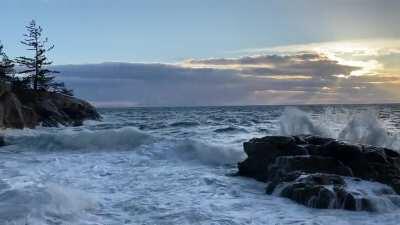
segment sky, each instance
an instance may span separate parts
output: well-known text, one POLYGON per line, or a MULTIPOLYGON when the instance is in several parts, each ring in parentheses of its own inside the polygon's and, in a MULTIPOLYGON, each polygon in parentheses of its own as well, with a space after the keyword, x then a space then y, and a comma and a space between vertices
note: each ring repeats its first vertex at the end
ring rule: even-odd
POLYGON ((44 28, 44 33, 56 47, 49 55, 61 73, 58 78, 74 89, 77 96, 85 98, 99 106, 167 106, 222 105, 286 104, 359 103, 377 103, 400 102, 400 1, 396 0, 204 0, 141 0, 0 0, 0 38, 9 56, 14 57, 29 54, 20 43, 25 26, 33 18, 44 28))

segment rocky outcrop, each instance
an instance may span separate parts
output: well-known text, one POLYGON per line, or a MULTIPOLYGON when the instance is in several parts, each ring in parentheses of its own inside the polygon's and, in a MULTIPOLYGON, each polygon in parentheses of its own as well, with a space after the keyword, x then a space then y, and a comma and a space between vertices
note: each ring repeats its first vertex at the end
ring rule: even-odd
POLYGON ((87 102, 73 97, 57 93, 44 92, 38 93, 24 93, 24 98, 17 97, 17 95, 10 91, 3 89, 0 96, 0 128, 16 128, 20 129, 25 128, 33 128, 40 124, 44 126, 59 126, 57 125, 74 126, 81 125, 84 120, 98 120, 100 117, 95 108, 87 102))
POLYGON ((39 120, 43 126, 56 126, 59 124, 66 126, 77 126, 82 125, 83 121, 88 119, 92 120, 96 120, 100 119, 100 115, 97 112, 95 108, 86 101, 69 96, 57 93, 50 93, 42 93, 37 99, 35 103, 31 106, 39 116, 39 120))
POLYGON ((38 123, 38 116, 32 108, 22 105, 14 93, 10 92, 5 92, 0 97, 0 127, 5 128, 16 128, 20 129, 25 127, 32 128, 38 123))
POLYGON ((352 210, 373 210, 377 198, 394 199, 400 192, 400 154, 393 150, 370 146, 350 144, 332 139, 313 136, 302 135, 289 137, 281 136, 269 136, 262 138, 256 138, 244 143, 244 149, 249 158, 238 164, 239 175, 255 178, 260 181, 268 182, 267 189, 268 194, 274 193, 311 207, 320 208, 340 208, 352 210), (372 196, 361 190, 365 185, 378 188, 372 196), (367 182, 380 182, 370 184, 367 182))

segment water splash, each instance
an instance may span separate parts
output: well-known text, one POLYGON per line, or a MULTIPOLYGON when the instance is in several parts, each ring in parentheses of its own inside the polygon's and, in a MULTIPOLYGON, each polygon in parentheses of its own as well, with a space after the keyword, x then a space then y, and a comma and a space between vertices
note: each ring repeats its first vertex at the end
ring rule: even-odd
POLYGON ((310 134, 324 136, 328 136, 328 132, 325 128, 320 126, 316 122, 312 120, 309 114, 297 108, 293 107, 286 107, 279 120, 280 132, 281 135, 289 135, 310 134))
POLYGON ((391 148, 396 149, 400 149, 400 139, 398 135, 389 132, 384 122, 378 118, 378 112, 372 109, 355 112, 350 112, 346 110, 334 110, 331 108, 327 108, 317 116, 313 117, 314 115, 310 113, 294 107, 287 107, 282 114, 279 120, 279 134, 284 135, 291 135, 308 134, 329 137, 350 142, 391 148))
POLYGON ((399 147, 399 140, 397 135, 392 134, 388 132, 382 121, 377 118, 376 112, 370 111, 366 111, 364 112, 355 114, 352 118, 338 135, 338 139, 344 140, 371 145, 378 146, 393 148, 398 149, 399 147))

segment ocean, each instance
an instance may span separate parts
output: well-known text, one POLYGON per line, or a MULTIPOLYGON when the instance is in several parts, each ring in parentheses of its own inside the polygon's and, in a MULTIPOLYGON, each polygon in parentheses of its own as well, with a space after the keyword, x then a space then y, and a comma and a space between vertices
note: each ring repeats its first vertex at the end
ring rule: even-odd
POLYGON ((327 105, 323 106, 279 106, 134 108, 100 109, 103 121, 88 121, 81 127, 44 128, 2 131, 9 145, 0 149, 0 224, 9 225, 93 225, 152 224, 175 225, 203 224, 244 225, 284 225, 366 225, 371 224, 398 225, 400 220, 400 208, 391 202, 381 205, 379 212, 355 212, 340 210, 308 208, 281 197, 265 194, 265 184, 248 178, 232 176, 237 170, 236 163, 245 158, 242 143, 252 138, 271 135, 315 134, 360 143, 400 149, 400 105, 327 105))

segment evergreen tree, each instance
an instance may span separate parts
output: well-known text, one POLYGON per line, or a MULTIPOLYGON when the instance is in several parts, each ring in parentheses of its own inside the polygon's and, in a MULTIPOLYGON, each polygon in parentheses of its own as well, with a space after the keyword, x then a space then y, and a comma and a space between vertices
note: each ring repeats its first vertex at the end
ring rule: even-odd
POLYGON ((7 86, 11 87, 12 90, 18 94, 19 93, 26 91, 29 87, 30 80, 26 78, 19 78, 16 76, 15 67, 14 61, 10 59, 4 51, 3 45, 0 44, 0 83, 6 84, 7 86))
POLYGON ((49 61, 46 55, 47 52, 51 51, 54 47, 54 44, 47 48, 48 39, 42 37, 42 28, 36 24, 36 23, 33 19, 27 27, 26 25, 27 33, 28 34, 24 34, 25 40, 21 41, 22 44, 28 47, 26 50, 33 51, 33 57, 18 57, 15 61, 25 69, 18 73, 25 74, 30 79, 32 88, 36 91, 41 90, 48 91, 54 89, 56 86, 57 91, 60 85, 54 81, 55 77, 52 75, 59 72, 47 69, 47 67, 51 65, 53 61, 49 61))
POLYGON ((14 68, 14 64, 12 60, 10 60, 4 51, 4 48, 2 44, 0 44, 0 80, 2 83, 5 82, 10 82, 13 80, 15 72, 14 68))

